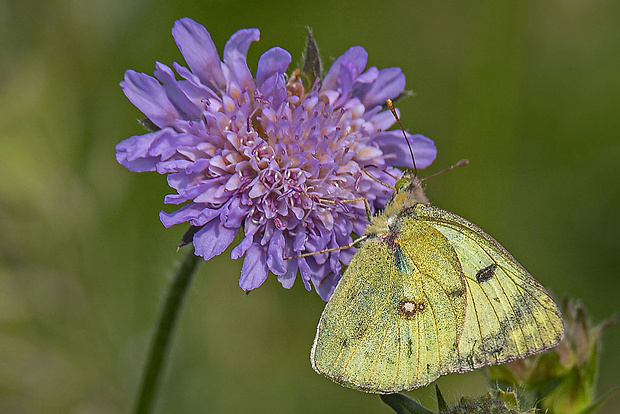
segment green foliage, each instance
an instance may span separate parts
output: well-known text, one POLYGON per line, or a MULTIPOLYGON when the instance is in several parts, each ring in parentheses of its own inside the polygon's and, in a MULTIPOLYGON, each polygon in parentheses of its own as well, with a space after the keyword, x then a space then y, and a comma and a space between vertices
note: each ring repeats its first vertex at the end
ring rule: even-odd
POLYGON ((318 47, 312 33, 312 29, 308 28, 308 33, 302 68, 302 73, 306 79, 308 88, 312 87, 316 79, 322 77, 322 65, 318 47))
POLYGON ((520 410, 517 402, 517 398, 514 392, 508 393, 498 390, 477 398, 462 397, 458 404, 444 411, 440 411, 440 414, 534 414, 534 409, 527 411, 520 410))
POLYGON ((391 408, 398 414, 433 414, 433 412, 427 409, 412 399, 403 394, 398 393, 396 394, 384 394, 380 395, 381 400, 391 408))
MULTIPOLYGON (((494 390, 480 397, 462 397, 458 403, 453 406, 449 406, 445 401, 438 386, 435 386, 438 409, 438 414, 535 414, 534 408, 524 412, 519 406, 515 392, 505 392, 501 390, 494 390)), ((382 401, 392 408, 398 414, 433 414, 433 411, 427 409, 408 397, 402 394, 381 395, 382 401)))

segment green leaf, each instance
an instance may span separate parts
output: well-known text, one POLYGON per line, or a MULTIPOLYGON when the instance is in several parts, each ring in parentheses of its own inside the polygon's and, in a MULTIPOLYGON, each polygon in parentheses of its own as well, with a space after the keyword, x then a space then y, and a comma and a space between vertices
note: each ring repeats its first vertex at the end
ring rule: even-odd
POLYGON ((437 399, 438 409, 440 412, 449 410, 448 409, 448 407, 444 398, 443 397, 437 384, 435 384, 436 395, 437 399))
POLYGON ((595 409, 610 397, 617 391, 620 389, 620 388, 612 388, 605 393, 593 402, 588 406, 582 410, 579 414, 589 414, 593 413, 595 409))
POLYGON ((503 401, 504 401, 506 408, 513 409, 518 409, 519 407, 516 394, 514 391, 508 392, 498 389, 497 392, 497 398, 503 401))
POLYGON ((181 240, 177 246, 177 250, 181 249, 183 247, 188 244, 192 243, 193 239, 193 237, 203 226, 195 226, 191 225, 188 229, 183 235, 181 240))
POLYGON ((402 394, 383 394, 379 396, 383 402, 389 406, 398 414, 434 414, 433 412, 422 406, 412 399, 402 394))
POLYGON ((318 46, 312 34, 312 30, 308 27, 308 35, 306 44, 306 48, 304 56, 304 61, 302 71, 308 81, 311 88, 317 78, 321 77, 322 70, 322 66, 319 54, 318 46))
POLYGON ((160 130, 160 128, 156 125, 149 119, 148 118, 144 118, 138 121, 144 128, 151 132, 154 132, 160 130))

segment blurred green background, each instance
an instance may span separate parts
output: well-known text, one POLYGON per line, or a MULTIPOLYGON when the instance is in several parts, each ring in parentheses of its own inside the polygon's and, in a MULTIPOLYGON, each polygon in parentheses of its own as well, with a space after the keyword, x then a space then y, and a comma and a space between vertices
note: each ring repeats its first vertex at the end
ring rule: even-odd
MULTIPOLYGON (((401 66, 416 97, 399 102, 405 127, 435 139, 439 158, 424 174, 442 169, 465 157, 471 165, 429 181, 427 192, 431 201, 476 223, 500 241, 555 295, 581 298, 598 321, 619 310, 620 192, 620 3, 602 0, 393 2, 362 1, 264 2, 244 1, 0 0, 0 281, 0 413, 91 413, 130 412, 149 340, 172 269, 180 256, 175 247, 185 228, 164 229, 157 216, 168 188, 163 176, 131 173, 116 163, 114 146, 124 138, 145 132, 135 120, 143 116, 126 100, 118 84, 127 68, 152 74, 156 60, 169 64, 182 59, 169 33, 175 20, 186 15, 206 25, 220 51, 231 33, 245 27, 260 27, 262 40, 250 48, 249 63, 253 70, 262 51, 282 45, 299 63, 308 25, 312 27, 326 65, 352 45, 363 45, 369 53, 369 66, 401 66)), ((376 396, 345 389, 314 373, 309 365, 309 350, 324 302, 314 293, 307 293, 299 282, 288 292, 273 278, 247 296, 237 287, 241 261, 231 262, 228 252, 201 267, 183 310, 158 405, 158 413, 211 412, 302 413, 389 413, 376 396)), ((600 375, 600 391, 618 385, 620 329, 614 326, 605 334, 600 375)), ((439 381, 447 400, 483 392, 485 381, 480 373, 446 376, 439 381)), ((408 393, 426 403, 434 401, 431 387, 408 393)), ((620 400, 616 395, 599 412, 615 412, 620 400)))

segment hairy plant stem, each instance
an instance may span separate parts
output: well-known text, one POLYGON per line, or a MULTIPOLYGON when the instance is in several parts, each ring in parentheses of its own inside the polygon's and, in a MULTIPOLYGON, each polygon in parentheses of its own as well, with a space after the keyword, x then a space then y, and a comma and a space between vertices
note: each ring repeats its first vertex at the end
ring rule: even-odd
POLYGON ((155 331, 152 340, 142 379, 137 402, 134 412, 136 414, 148 414, 152 410, 162 372, 163 365, 167 356, 174 329, 188 288, 198 266, 202 259, 194 254, 193 249, 189 249, 180 263, 172 281, 155 331))

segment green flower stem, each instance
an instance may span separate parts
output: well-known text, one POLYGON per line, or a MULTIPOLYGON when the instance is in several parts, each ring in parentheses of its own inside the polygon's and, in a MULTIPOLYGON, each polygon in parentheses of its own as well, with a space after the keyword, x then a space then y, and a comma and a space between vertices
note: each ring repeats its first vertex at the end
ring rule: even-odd
POLYGON ((188 288, 191 282, 199 263, 202 259, 194 254, 192 248, 186 254, 179 266, 169 289, 159 321, 151 343, 146 366, 144 371, 137 403, 134 414, 147 414, 151 412, 156 394, 164 361, 167 355, 174 328, 188 288))

